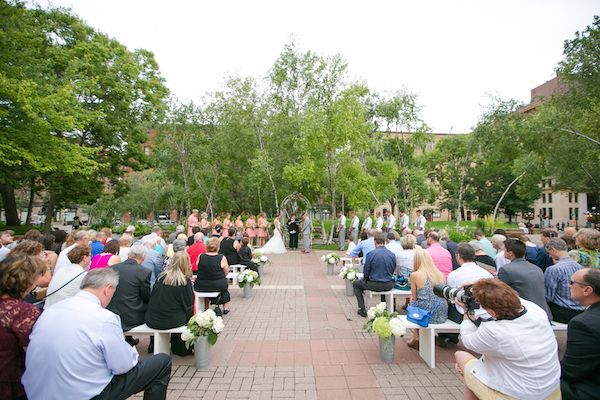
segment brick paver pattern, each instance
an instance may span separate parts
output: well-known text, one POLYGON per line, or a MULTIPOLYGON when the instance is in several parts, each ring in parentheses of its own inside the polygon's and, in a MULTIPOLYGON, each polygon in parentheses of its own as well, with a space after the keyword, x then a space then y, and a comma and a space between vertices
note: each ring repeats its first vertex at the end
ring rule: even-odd
MULTIPOLYGON (((442 349, 438 347, 436 369, 430 369, 420 358, 417 351, 409 348, 401 338, 397 338, 394 363, 388 365, 380 361, 377 337, 362 330, 365 319, 357 315, 356 298, 345 296, 344 283, 337 275, 329 276, 319 258, 325 252, 313 252, 309 254, 293 251, 286 254, 269 256, 272 263, 266 266, 262 279, 262 286, 253 288, 253 298, 245 299, 239 287, 231 288, 231 312, 224 317, 225 329, 211 350, 209 368, 197 369, 193 366, 194 358, 173 356, 173 370, 168 392, 168 399, 305 399, 387 399, 391 400, 416 399, 462 399, 462 380, 454 369, 453 352, 461 347, 442 349)), ((137 348, 142 357, 146 356, 147 339, 143 339, 137 348)), ((377 295, 370 300, 370 306, 380 301, 377 295)))

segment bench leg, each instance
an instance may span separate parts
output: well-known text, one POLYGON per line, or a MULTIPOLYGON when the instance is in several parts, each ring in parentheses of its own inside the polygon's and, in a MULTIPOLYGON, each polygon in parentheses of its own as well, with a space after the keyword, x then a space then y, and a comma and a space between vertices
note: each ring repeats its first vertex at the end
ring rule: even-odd
POLYGON ((386 299, 387 309, 390 314, 394 312, 394 298, 393 294, 386 294, 385 297, 386 299))
POLYGON ((435 368, 435 330, 430 328, 426 329, 419 329, 419 353, 421 357, 426 363, 430 368, 435 368))
POLYGON ((170 333, 163 333, 155 332, 154 335, 154 354, 164 353, 165 354, 170 355, 170 333))

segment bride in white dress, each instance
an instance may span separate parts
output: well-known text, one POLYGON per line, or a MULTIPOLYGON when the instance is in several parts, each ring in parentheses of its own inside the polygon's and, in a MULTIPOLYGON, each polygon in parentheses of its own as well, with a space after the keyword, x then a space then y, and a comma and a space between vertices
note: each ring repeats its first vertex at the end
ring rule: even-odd
POLYGON ((281 215, 277 214, 274 220, 274 228, 273 236, 262 248, 258 248, 254 250, 255 253, 268 254, 282 254, 287 252, 283 238, 281 227, 280 216, 281 215))

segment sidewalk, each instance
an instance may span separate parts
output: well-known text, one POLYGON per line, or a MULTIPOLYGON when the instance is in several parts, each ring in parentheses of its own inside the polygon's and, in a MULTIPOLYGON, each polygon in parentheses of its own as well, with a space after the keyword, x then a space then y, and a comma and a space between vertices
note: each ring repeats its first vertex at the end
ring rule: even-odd
MULTIPOLYGON (((355 297, 346 297, 343 282, 337 275, 327 276, 319 258, 324 252, 306 254, 297 251, 269 257, 273 263, 265 268, 261 287, 254 287, 252 299, 243 299, 241 289, 231 288, 231 312, 224 317, 225 329, 211 351, 210 368, 198 370, 193 366, 194 358, 173 356, 173 374, 169 387, 168 399, 337 399, 394 399, 462 399, 462 381, 454 370, 453 352, 461 347, 450 349, 437 349, 436 369, 429 369, 415 350, 408 348, 402 338, 397 338, 394 364, 386 365, 380 361, 377 337, 362 330, 365 319, 356 314, 357 306, 355 297)), ((147 338, 137 346, 142 358, 146 353, 147 338)), ((375 305, 379 300, 374 296, 370 305, 375 305)))

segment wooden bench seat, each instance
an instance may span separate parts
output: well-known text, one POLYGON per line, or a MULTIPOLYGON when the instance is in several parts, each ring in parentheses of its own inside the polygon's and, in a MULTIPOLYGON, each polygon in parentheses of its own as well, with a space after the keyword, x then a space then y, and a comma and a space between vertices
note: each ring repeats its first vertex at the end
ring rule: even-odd
MULTIPOLYGON (((435 368, 435 339, 436 333, 460 333, 460 324, 449 320, 441 324, 431 324, 426 328, 420 326, 406 320, 406 315, 399 316, 404 322, 407 329, 417 329, 419 332, 419 354, 430 368, 435 368)), ((567 324, 553 322, 551 323, 553 331, 566 331, 568 326, 567 324)))

